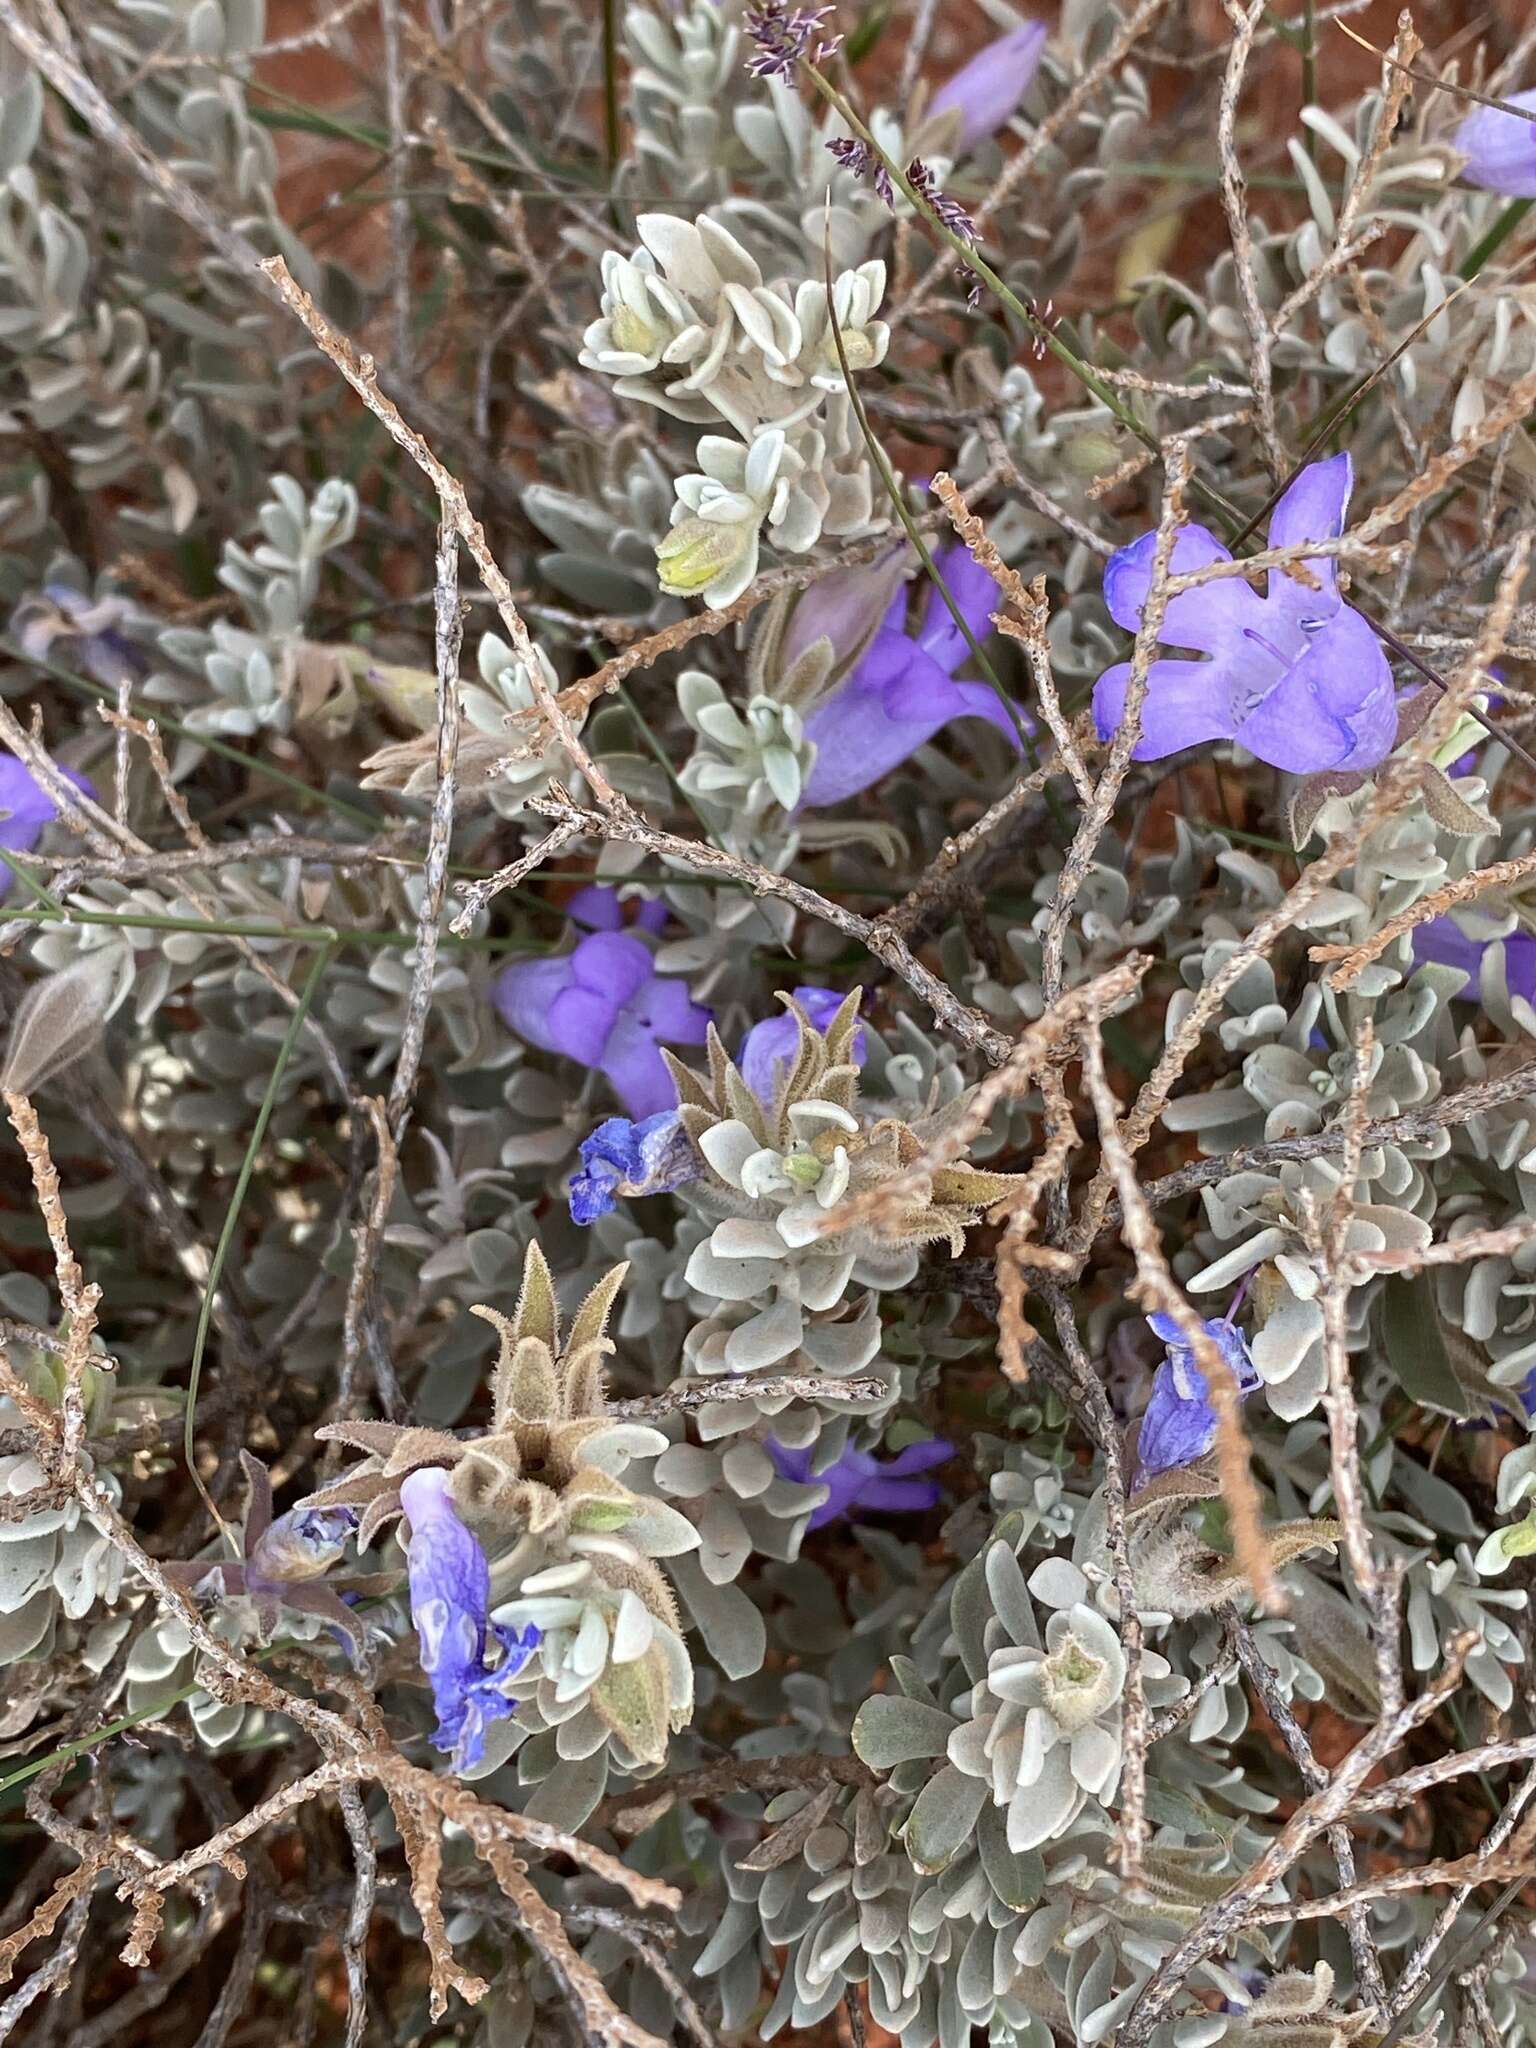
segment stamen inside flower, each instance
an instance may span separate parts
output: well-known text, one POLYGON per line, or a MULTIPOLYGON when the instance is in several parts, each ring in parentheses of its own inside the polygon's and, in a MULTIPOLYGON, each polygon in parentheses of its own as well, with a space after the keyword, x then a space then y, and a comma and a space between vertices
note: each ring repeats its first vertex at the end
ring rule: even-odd
POLYGON ((1264 635, 1251 627, 1243 627, 1243 636, 1261 646, 1279 662, 1285 666, 1290 666, 1290 658, 1279 649, 1264 635))

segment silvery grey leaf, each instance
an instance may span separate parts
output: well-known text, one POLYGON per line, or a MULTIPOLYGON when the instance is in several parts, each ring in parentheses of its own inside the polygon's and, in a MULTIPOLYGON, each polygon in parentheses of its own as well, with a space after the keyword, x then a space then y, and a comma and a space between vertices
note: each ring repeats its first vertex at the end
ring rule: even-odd
POLYGON ((31 984, 18 1007, 11 1025, 0 1084, 4 1091, 29 1094, 55 1077, 98 1042, 106 1024, 134 984, 134 953, 127 941, 117 939, 81 954, 74 963, 31 984))

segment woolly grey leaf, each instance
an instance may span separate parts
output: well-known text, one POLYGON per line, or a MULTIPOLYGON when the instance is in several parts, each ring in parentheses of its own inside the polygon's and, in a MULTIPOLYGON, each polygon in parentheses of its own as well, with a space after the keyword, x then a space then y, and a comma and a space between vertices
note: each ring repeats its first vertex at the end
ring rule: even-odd
POLYGON ((134 971, 134 950, 125 940, 116 939, 81 954, 72 964, 31 984, 17 1008, 9 1033, 0 1089, 28 1095, 60 1073, 98 1042, 108 1020, 132 987, 134 971))
POLYGON ((852 1739, 855 1752, 872 1769, 884 1771, 906 1762, 944 1755, 956 1722, 949 1713, 914 1699, 892 1695, 879 1695, 863 1703, 853 1724, 852 1739))
POLYGON ((990 1792, 986 1781, 966 1775, 952 1765, 946 1765, 927 1780, 902 1831, 915 1867, 929 1874, 943 1869, 950 1863, 970 1836, 990 1792))
POLYGON ((1474 838, 1488 835, 1498 829, 1494 819, 1459 793, 1444 772, 1430 762, 1422 766, 1422 791, 1426 810, 1437 825, 1458 838, 1474 838))

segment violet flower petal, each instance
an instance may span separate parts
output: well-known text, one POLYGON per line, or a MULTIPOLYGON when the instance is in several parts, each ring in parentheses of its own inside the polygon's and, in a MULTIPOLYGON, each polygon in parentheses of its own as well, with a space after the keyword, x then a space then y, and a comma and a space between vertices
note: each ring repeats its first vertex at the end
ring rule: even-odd
POLYGON ((1510 994, 1517 995, 1536 1007, 1536 936, 1518 930, 1501 939, 1480 941, 1470 936, 1448 915, 1439 915, 1414 928, 1411 947, 1416 962, 1439 964, 1464 970, 1470 979, 1454 999, 1480 1002, 1483 958, 1493 946, 1503 946, 1505 982, 1510 994))
POLYGON ((572 1219, 580 1225, 589 1225, 615 1209, 619 1197, 641 1196, 673 1190, 698 1176, 698 1161, 675 1109, 662 1111, 637 1123, 624 1118, 612 1118, 599 1125, 580 1145, 581 1166, 570 1182, 569 1200, 572 1219))
POLYGON ((804 652, 822 637, 830 641, 839 667, 855 661, 865 651, 873 634, 882 627, 899 633, 904 625, 906 600, 905 579, 909 556, 905 544, 893 548, 867 566, 833 571, 809 587, 799 599, 785 632, 780 653, 780 669, 786 673, 804 652))
POLYGON ((835 805, 875 784, 957 716, 984 716, 1018 744, 1012 721, 987 685, 955 683, 940 664, 906 637, 880 632, 863 661, 807 721, 805 731, 818 750, 802 798, 803 809, 835 805))
MULTIPOLYGON (((1212 663, 1160 657, 1150 665, 1142 715, 1142 730, 1132 757, 1139 761, 1155 760, 1210 741, 1230 737, 1232 729, 1230 709, 1224 693, 1212 687, 1212 663)), ((1132 664, 1123 662, 1105 672, 1095 686, 1092 701, 1096 728, 1101 739, 1110 740, 1123 720, 1132 664)))
MULTIPOLYGON (((1167 645, 1218 655, 1241 642, 1245 628, 1262 630, 1265 618, 1264 602, 1242 578, 1223 578, 1171 598, 1166 607, 1159 639, 1167 645)), ((1105 603, 1116 623, 1128 632, 1138 631, 1151 584, 1158 535, 1151 531, 1115 553, 1105 567, 1103 587, 1105 603)), ((1182 528, 1173 544, 1169 566, 1171 574, 1187 575, 1215 563, 1231 562, 1231 553, 1206 527, 1191 523, 1182 528)))
MULTIPOLYGON (((1342 535, 1352 488, 1352 460, 1345 452, 1302 469, 1273 509, 1268 530, 1269 547, 1282 548, 1342 535)), ((1320 587, 1314 589, 1279 567, 1268 572, 1268 601, 1292 612, 1300 622, 1333 617, 1343 604, 1337 590, 1337 564, 1332 557, 1310 558, 1303 566, 1320 587)))
MULTIPOLYGON (((0 847, 19 854, 30 853, 58 813, 58 806, 21 760, 0 749, 0 847)), ((75 787, 94 799, 97 792, 88 778, 71 768, 60 766, 60 773, 75 787)), ((0 861, 0 900, 4 899, 16 878, 8 865, 0 861)))
POLYGON ((653 1035, 628 1014, 620 1013, 606 1046, 600 1066, 630 1118, 645 1119, 676 1106, 676 1089, 653 1035))
POLYGON ((418 1636, 421 1669, 430 1682, 440 1724, 432 1739, 439 1748, 453 1752, 456 1769, 478 1760, 463 1739, 467 1690, 482 1675, 489 1593, 489 1565, 480 1543, 459 1519, 451 1500, 447 1473, 436 1467, 414 1471, 401 1482, 401 1501, 410 1529, 407 1553, 411 1614, 418 1636))
POLYGON ((565 906, 566 914, 572 921, 595 932, 614 932, 621 928, 623 920, 622 906, 617 890, 608 885, 590 884, 577 891, 565 906))
POLYGON ((810 1483, 828 1486, 828 1498, 812 1510, 807 1526, 812 1531, 853 1513, 863 1486, 868 1483, 868 1475, 860 1468, 861 1452, 845 1452, 840 1460, 820 1471, 810 1474, 810 1483))
POLYGON ((1232 733, 1237 742, 1269 764, 1286 772, 1307 773, 1322 769, 1363 769, 1377 764, 1389 750, 1396 733, 1395 693, 1390 667, 1373 631, 1361 616, 1346 607, 1284 673, 1282 678, 1232 733))
POLYGON ((686 1044, 703 1044, 711 1012, 693 1003, 683 981, 656 975, 653 958, 644 941, 630 931, 607 931, 591 934, 561 959, 512 963, 497 976, 492 988, 493 1001, 507 1025, 534 1046, 572 1058, 609 1076, 631 1116, 643 1117, 675 1106, 675 1090, 657 1048, 657 1039, 686 1044))
MULTIPOLYGON (((991 631, 991 614, 1000 604, 1000 592, 990 572, 976 562, 964 545, 956 543, 937 551, 934 566, 978 643, 991 631)), ((915 637, 917 645, 950 675, 972 652, 937 582, 931 582, 921 625, 915 637)))
POLYGON ((655 972, 653 955, 640 937, 624 932, 597 932, 580 941, 569 958, 573 981, 583 989, 614 998, 618 1004, 627 1003, 645 988, 655 972))
POLYGON ((769 1439, 766 1447, 781 1477, 800 1483, 810 1483, 813 1451, 810 1446, 796 1448, 782 1445, 775 1439, 769 1439))
POLYGON ((439 1718, 433 1744, 452 1754, 454 1769, 461 1772, 482 1761, 486 1726, 516 1711, 504 1688, 525 1664, 540 1638, 535 1628, 514 1639, 500 1629, 496 1631, 503 1662, 494 1669, 486 1668, 489 1569, 484 1550, 454 1509, 447 1472, 431 1466, 409 1474, 401 1484, 401 1501, 410 1530, 407 1559, 412 1619, 419 1637, 421 1669, 430 1681, 439 1718))
POLYGON ((904 1479, 923 1473, 951 1460, 956 1455, 955 1446, 943 1439, 933 1438, 912 1443, 884 1462, 881 1469, 884 1477, 904 1479))
POLYGON ((547 1029, 548 1013, 553 1003, 570 983, 570 955, 512 962, 498 973, 491 986, 492 1001, 503 1021, 512 1032, 529 1043, 549 1052, 556 1049, 549 1039, 547 1029))
MULTIPOLYGON (((1494 108, 1478 106, 1461 122, 1452 139, 1454 147, 1469 159, 1463 174, 1470 184, 1516 197, 1536 197, 1536 118, 1528 122, 1494 108)), ((1536 114, 1536 88, 1506 96, 1511 104, 1536 114)))
POLYGON ((865 1513, 924 1512, 937 1505, 942 1497, 942 1488, 934 1480, 906 1479, 881 1476, 866 1481, 859 1491, 856 1503, 865 1513))
POLYGON ((1035 77, 1048 35, 1046 23, 1029 21, 990 43, 939 88, 929 106, 930 119, 956 109, 960 117, 960 135, 952 153, 958 158, 967 154, 1002 127, 1018 109, 1035 77))
POLYGON ((705 1044, 712 1013, 710 1009, 693 1001, 683 980, 674 977, 654 976, 637 994, 629 1007, 638 1024, 658 1040, 685 1045, 705 1044))
MULTIPOLYGON (((1225 578, 1171 599, 1159 637, 1168 644, 1192 647, 1212 657, 1204 665, 1153 661, 1137 759, 1148 759, 1217 737, 1233 739, 1270 764, 1295 773, 1374 767, 1389 752, 1398 732, 1391 668, 1373 630, 1360 614, 1341 602, 1330 566, 1312 589, 1279 571, 1271 573, 1270 594, 1262 599, 1239 578, 1225 578)), ((1277 507, 1270 538, 1289 545, 1341 532, 1351 481, 1346 457, 1303 469, 1277 507)), ((1149 590, 1157 536, 1148 533, 1112 558, 1105 571, 1105 599, 1113 617, 1129 629, 1139 624, 1149 590)), ((1129 669, 1122 663, 1104 673, 1094 691, 1095 718, 1101 738, 1109 739, 1123 716, 1129 669)), ((1177 536, 1170 562, 1178 574, 1232 557, 1205 528, 1190 526, 1177 536)))
MULTIPOLYGON (((1172 1317, 1156 1312, 1146 1321, 1167 1348, 1167 1357, 1157 1369, 1137 1438, 1137 1483, 1191 1463, 1206 1454, 1214 1445, 1217 1429, 1216 1412, 1193 1349, 1172 1317)), ((1245 1398, 1262 1384, 1241 1331, 1225 1317, 1205 1320, 1202 1327, 1217 1345, 1237 1380, 1239 1392, 1245 1398)))
POLYGON ((812 1510, 807 1527, 813 1531, 838 1518, 862 1512, 921 1512, 937 1504, 942 1492, 937 1483, 912 1476, 953 1458, 955 1447, 939 1438, 911 1445, 887 1461, 851 1446, 821 1471, 812 1471, 813 1449, 789 1450, 770 1437, 766 1446, 781 1477, 799 1482, 827 1486, 828 1497, 812 1510))
POLYGON ((590 1068, 601 1066, 619 1020, 623 1000, 616 991, 592 989, 575 983, 563 988, 549 1007, 544 1026, 550 1048, 590 1068))

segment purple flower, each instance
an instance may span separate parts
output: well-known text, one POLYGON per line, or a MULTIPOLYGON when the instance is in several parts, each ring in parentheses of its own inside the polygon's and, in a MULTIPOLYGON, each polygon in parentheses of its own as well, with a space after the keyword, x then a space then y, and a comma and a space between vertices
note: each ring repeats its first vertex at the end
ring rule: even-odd
POLYGON ((55 643, 72 648, 79 665, 96 681, 116 691, 119 682, 136 680, 144 674, 145 661, 138 647, 119 628, 134 615, 128 600, 114 594, 94 599, 64 583, 54 581, 20 603, 11 618, 11 632, 28 656, 40 662, 55 657, 55 643))
MULTIPOLYGON (((47 825, 57 816, 59 807, 19 758, 0 749, 0 847, 17 854, 29 853, 36 845, 47 825)), ((65 766, 59 772, 77 788, 94 799, 95 789, 86 777, 65 766)), ((7 894, 15 878, 8 863, 0 862, 0 901, 7 894)))
MULTIPOLYGON (((645 1119, 676 1106, 676 1090, 658 1048, 660 1044, 703 1045, 712 1013, 692 1001, 684 981, 658 975, 648 946, 632 931, 619 929, 621 911, 615 892, 595 887, 583 891, 570 907, 577 922, 600 926, 566 955, 512 963, 498 975, 491 989, 494 1003, 507 1026, 533 1045, 603 1071, 631 1116, 645 1119)), ((647 931, 666 919, 664 906, 647 903, 637 921, 647 931)))
MULTIPOLYGON (((873 785, 955 717, 976 716, 989 720, 1017 744, 1015 725, 988 683, 954 681, 954 672, 968 655, 968 644, 936 586, 929 593, 921 624, 912 635, 906 630, 906 589, 899 589, 862 659, 806 722, 805 731, 817 750, 801 804, 806 808, 837 804, 873 785)), ((978 641, 986 633, 997 596, 995 582, 958 543, 941 551, 935 564, 978 641)))
MULTIPOLYGON (((762 0, 744 15, 743 25, 754 50, 746 65, 753 77, 790 77, 796 64, 803 58, 834 8, 829 4, 813 9, 790 8, 784 0, 762 0)), ((829 41, 819 41, 813 54, 816 60, 835 52, 842 39, 836 35, 829 41)))
POLYGON ((330 1509, 295 1508, 276 1518, 253 1539, 247 1526, 246 1582, 251 1590, 275 1591, 288 1585, 319 1577, 339 1560, 360 1519, 350 1507, 330 1509))
MULTIPOLYGON (((1536 197, 1536 118, 1526 120, 1491 107, 1478 106, 1462 121, 1453 138, 1453 146, 1469 158, 1463 176, 1474 185, 1516 197, 1536 197)), ((1510 104, 1536 114, 1536 88, 1508 96, 1510 104)))
POLYGON ((1003 126, 1017 110, 1035 77, 1049 32, 1045 23, 1030 21, 993 41, 938 89, 929 107, 929 120, 956 110, 960 119, 957 142, 946 153, 957 158, 966 155, 1003 126))
POLYGON ((1469 978, 1467 986, 1458 992, 1460 1000, 1480 1001, 1481 970, 1485 954, 1494 946, 1502 946, 1506 984, 1510 995, 1518 995, 1536 1007, 1536 936, 1518 930, 1501 939, 1478 940, 1466 934, 1450 915, 1438 915, 1413 928, 1412 949, 1415 962, 1443 965, 1464 970, 1469 978))
MULTIPOLYGON (((345 1601, 346 1580, 323 1585, 320 1580, 340 1558, 360 1519, 355 1511, 345 1506, 330 1509, 294 1508, 273 1520, 273 1496, 269 1472, 246 1450, 239 1455, 250 1493, 237 1558, 209 1557, 163 1563, 165 1576, 190 1595, 210 1600, 247 1599, 254 1605, 259 1639, 269 1643, 280 1627, 284 1607, 320 1616, 353 1645, 361 1647, 365 1633, 345 1601)), ((350 1581, 356 1591, 371 1590, 373 1581, 350 1581)))
POLYGON ((637 1123, 624 1118, 610 1118, 598 1126, 580 1145, 581 1168, 571 1178, 569 1197, 571 1218, 579 1225, 589 1225, 613 1211, 619 1197, 634 1197, 670 1191, 697 1177, 699 1162, 675 1109, 660 1112, 637 1123))
MULTIPOLYGON (((1140 1485, 1160 1474, 1189 1464, 1206 1454, 1215 1442, 1218 1421, 1202 1371, 1177 1322, 1170 1316, 1154 1312, 1146 1321, 1167 1348, 1167 1357, 1157 1369, 1137 1439, 1137 1478, 1140 1485)), ((1241 1330, 1227 1318, 1206 1319, 1202 1326, 1234 1374, 1241 1396, 1252 1394, 1262 1383, 1241 1330)))
POLYGON ((942 1439, 928 1439, 911 1445, 885 1461, 850 1446, 835 1462, 821 1470, 812 1472, 813 1448, 790 1449, 769 1438, 766 1446, 781 1477, 801 1483, 827 1486, 829 1495, 810 1515, 808 1527, 814 1530, 836 1519, 872 1513, 923 1512, 938 1504, 942 1491, 936 1482, 918 1477, 953 1458, 956 1447, 942 1439))
MULTIPOLYGON (((1224 578, 1172 598, 1164 616, 1162 639, 1204 653, 1205 661, 1163 658, 1152 662, 1136 760, 1153 760, 1214 739, 1234 740, 1268 764, 1289 772, 1371 768, 1384 758, 1396 738, 1396 712, 1390 667, 1372 629, 1338 594, 1335 563, 1319 558, 1302 565, 1319 587, 1310 588, 1282 569, 1271 570, 1264 599, 1240 578, 1224 578)), ((1353 477, 1347 452, 1303 469, 1276 506, 1268 531, 1271 547, 1286 547, 1342 534, 1353 477)), ((1104 597, 1111 615, 1127 632, 1137 630, 1150 589, 1156 534, 1150 533, 1113 555, 1104 572, 1104 597)), ((1170 558, 1173 573, 1184 574, 1233 557, 1208 529, 1191 523, 1180 531, 1170 558)), ((1093 693, 1094 712, 1100 739, 1110 739, 1123 718, 1131 664, 1123 662, 1101 676, 1093 693)))
POLYGON ((779 657, 782 672, 787 673, 802 654, 822 637, 830 641, 838 665, 850 662, 862 654, 890 608, 893 597, 904 581, 911 557, 905 544, 893 547, 869 564, 829 572, 801 594, 784 634, 779 657))
POLYGON ((432 1742, 452 1755, 454 1769, 460 1773, 482 1761, 486 1726, 515 1712, 516 1701, 508 1696, 507 1686, 523 1670, 541 1640, 541 1632, 531 1624, 522 1630, 494 1627, 492 1632, 501 1654, 495 1667, 487 1667, 489 1568, 484 1549, 459 1518, 452 1503, 448 1474, 437 1466, 410 1472, 400 1485, 401 1503, 410 1526, 407 1559, 412 1617, 419 1639, 421 1669, 429 1679, 440 1722, 432 1742))
MULTIPOLYGON (((798 1046, 798 1025, 793 1015, 787 1010, 754 1024, 746 1033, 737 1054, 737 1064, 749 1088, 763 1103, 772 1104, 785 1064, 793 1060, 798 1046)), ((816 1030, 825 1033, 846 997, 843 993, 812 986, 800 986, 792 994, 816 1030)), ((862 1024, 855 1034, 852 1058, 861 1066, 867 1055, 867 1040, 862 1024)))

